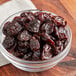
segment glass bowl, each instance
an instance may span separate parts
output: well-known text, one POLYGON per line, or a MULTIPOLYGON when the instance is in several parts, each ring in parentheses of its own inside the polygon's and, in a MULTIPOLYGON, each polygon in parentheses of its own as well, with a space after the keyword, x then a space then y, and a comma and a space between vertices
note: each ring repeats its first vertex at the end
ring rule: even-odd
POLYGON ((2 50, 0 50, 3 55, 6 59, 10 61, 10 63, 14 65, 16 67, 22 70, 32 72, 38 72, 42 71, 47 70, 53 67, 63 59, 68 53, 71 47, 72 35, 71 31, 69 26, 67 24, 66 28, 68 32, 68 41, 69 39, 67 46, 66 47, 61 53, 54 57, 48 60, 40 61, 29 61, 20 59, 16 57, 10 53, 3 47, 2 43, 4 39, 5 36, 3 35, 2 30, 4 25, 7 21, 11 21, 14 17, 19 15, 23 12, 29 12, 27 11, 35 12, 39 11, 40 12, 45 12, 50 13, 54 15, 57 15, 51 12, 46 11, 34 10, 24 10, 19 12, 18 12, 8 17, 2 24, 0 28, 0 49, 2 50))

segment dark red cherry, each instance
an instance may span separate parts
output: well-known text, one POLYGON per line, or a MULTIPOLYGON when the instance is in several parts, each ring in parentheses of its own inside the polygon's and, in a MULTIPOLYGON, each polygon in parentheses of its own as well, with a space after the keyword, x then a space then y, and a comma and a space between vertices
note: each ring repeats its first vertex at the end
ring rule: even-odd
POLYGON ((50 45, 46 44, 43 46, 42 59, 43 60, 50 59, 52 56, 52 49, 50 45))
POLYGON ((32 51, 36 51, 40 48, 40 44, 38 40, 34 37, 32 37, 30 41, 30 47, 32 51))
POLYGON ((26 21, 27 20, 31 21, 35 19, 35 18, 32 12, 24 12, 19 16, 24 17, 26 17, 26 21))
POLYGON ((48 13, 42 12, 37 13, 39 12, 35 13, 35 17, 41 21, 42 22, 46 20, 50 20, 51 18, 48 13))
POLYGON ((37 33, 38 31, 39 33, 40 24, 41 24, 39 20, 35 19, 36 20, 31 21, 27 24, 25 26, 27 29, 28 30, 31 32, 37 33))
POLYGON ((15 16, 12 22, 12 23, 16 23, 17 22, 23 26, 23 22, 20 20, 23 19, 19 16, 16 16, 16 18, 15 16))
POLYGON ((19 34, 17 38, 19 39, 17 40, 24 41, 28 41, 31 37, 31 36, 27 30, 25 30, 19 34))
POLYGON ((54 23, 50 22, 47 22, 43 24, 41 28, 41 31, 46 33, 51 34, 53 32, 54 28, 54 23))
POLYGON ((15 43, 15 39, 13 37, 7 36, 6 36, 3 42, 4 43, 2 43, 5 48, 5 49, 9 49, 13 48, 13 47, 15 43))
POLYGON ((11 26, 7 28, 7 34, 11 36, 16 35, 22 30, 22 26, 17 22, 15 23, 13 25, 13 22, 11 26))
POLYGON ((4 35, 9 35, 7 34, 7 30, 11 25, 12 27, 12 23, 9 21, 5 23, 3 29, 4 30, 2 30, 4 35))
POLYGON ((38 50, 34 52, 32 56, 32 60, 35 61, 41 60, 40 59, 41 55, 40 50, 38 50))
POLYGON ((68 23, 64 20, 65 19, 60 16, 56 16, 52 17, 52 18, 55 24, 59 27, 65 27, 67 24, 68 23))

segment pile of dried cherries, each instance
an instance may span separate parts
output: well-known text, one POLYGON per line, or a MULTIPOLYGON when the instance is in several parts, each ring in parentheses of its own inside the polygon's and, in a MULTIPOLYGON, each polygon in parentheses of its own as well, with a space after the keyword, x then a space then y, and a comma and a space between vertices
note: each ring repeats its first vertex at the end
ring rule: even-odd
POLYGON ((3 43, 2 43, 6 50, 11 53, 15 56, 22 59, 26 60, 35 61, 42 60, 46 60, 51 58, 57 55, 63 51, 67 45, 68 43, 68 37, 66 28, 67 22, 60 16, 55 16, 50 13, 44 12, 38 11, 40 12, 31 13, 33 12, 24 12, 19 15, 21 16, 18 16, 14 17, 12 21, 9 21, 4 24, 3 31, 4 36, 5 34, 5 39, 3 41, 3 43))

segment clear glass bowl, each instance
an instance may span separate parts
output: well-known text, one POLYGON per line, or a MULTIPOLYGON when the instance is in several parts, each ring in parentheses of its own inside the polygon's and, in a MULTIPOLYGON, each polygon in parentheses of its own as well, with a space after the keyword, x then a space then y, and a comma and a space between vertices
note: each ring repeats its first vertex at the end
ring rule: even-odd
POLYGON ((49 69, 53 67, 63 59, 68 53, 70 49, 71 45, 72 38, 72 34, 69 26, 67 25, 66 29, 68 30, 68 38, 69 42, 65 49, 59 54, 56 56, 48 60, 40 61, 29 61, 20 59, 16 57, 11 54, 2 46, 2 42, 3 42, 5 36, 3 35, 2 30, 4 25, 7 21, 11 21, 14 17, 19 15, 23 12, 29 12, 27 11, 37 12, 37 11, 50 13, 54 15, 57 15, 51 12, 46 11, 34 10, 23 10, 25 11, 21 11, 14 14, 7 18, 2 24, 0 28, 0 47, 1 51, 0 49, 1 52, 7 60, 9 60, 11 64, 12 64, 16 67, 22 70, 32 72, 38 72, 43 71, 49 69))

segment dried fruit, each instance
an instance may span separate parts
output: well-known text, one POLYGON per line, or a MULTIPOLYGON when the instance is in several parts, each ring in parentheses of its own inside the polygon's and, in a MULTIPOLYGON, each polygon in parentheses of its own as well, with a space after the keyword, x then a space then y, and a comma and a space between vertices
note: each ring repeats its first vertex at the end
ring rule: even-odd
POLYGON ((28 31, 25 30, 19 34, 17 38, 19 39, 17 40, 24 41, 28 41, 31 37, 31 36, 28 31))
POLYGON ((31 21, 24 26, 28 29, 26 30, 30 30, 28 31, 36 33, 39 32, 40 25, 40 21, 36 19, 32 21, 31 21))
POLYGON ((30 41, 30 47, 32 51, 36 51, 40 48, 40 44, 38 40, 34 37, 32 37, 30 41))
POLYGON ((23 22, 20 20, 23 19, 19 16, 17 16, 13 19, 12 23, 16 23, 17 22, 21 25, 23 25, 23 22))
POLYGON ((39 12, 38 14, 38 12, 34 14, 36 18, 40 20, 42 22, 48 20, 52 19, 51 18, 48 13, 43 12, 39 12))
POLYGON ((13 24, 9 21, 5 23, 2 31, 3 31, 3 34, 8 35, 7 33, 7 29, 13 24))
POLYGON ((55 16, 53 17, 52 18, 52 19, 57 26, 60 27, 65 27, 67 24, 68 23, 64 20, 65 19, 60 16, 55 16))
POLYGON ((32 56, 32 60, 35 61, 36 61, 40 60, 41 54, 40 50, 38 50, 34 52, 32 56))
POLYGON ((10 27, 8 27, 6 31, 7 31, 7 34, 11 36, 16 35, 22 30, 22 26, 17 22, 16 23, 12 23, 10 27))
POLYGON ((51 13, 44 12, 40 11, 33 13, 30 11, 28 12, 24 12, 19 15, 21 16, 18 16, 14 17, 12 21, 9 21, 4 24, 3 30, 2 30, 5 36, 5 38, 3 42, 3 45, 7 51, 11 53, 15 56, 22 59, 26 60, 35 61, 45 60, 50 59, 55 56, 62 52, 66 47, 68 43, 68 30, 67 32, 65 25, 66 27, 67 23, 61 16, 55 16, 51 13))
POLYGON ((28 21, 29 22, 35 19, 35 18, 32 12, 24 12, 19 16, 27 18, 26 19, 26 23, 28 21))
POLYGON ((15 39, 13 37, 7 36, 6 36, 2 44, 3 44, 3 45, 6 49, 10 49, 14 46, 15 42, 15 39))
POLYGON ((42 59, 43 60, 50 59, 52 56, 52 49, 50 45, 46 44, 43 46, 42 59))
POLYGON ((47 22, 43 24, 41 28, 41 31, 47 33, 47 34, 51 34, 53 32, 54 28, 54 23, 50 22, 47 22))

